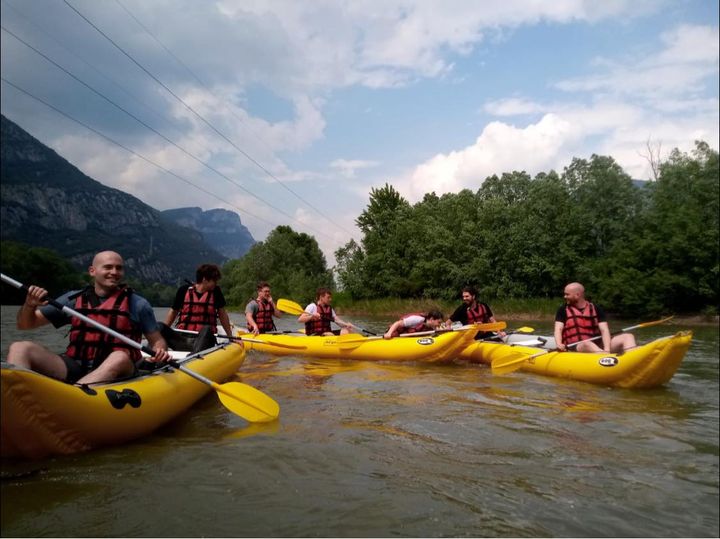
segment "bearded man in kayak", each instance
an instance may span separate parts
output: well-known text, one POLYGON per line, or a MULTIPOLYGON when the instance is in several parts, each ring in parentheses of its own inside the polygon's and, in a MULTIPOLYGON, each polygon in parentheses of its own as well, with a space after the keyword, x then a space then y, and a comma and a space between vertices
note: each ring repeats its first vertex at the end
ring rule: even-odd
POLYGON ((255 335, 272 331, 276 329, 272 316, 279 317, 283 314, 278 310, 273 301, 269 284, 263 281, 257 285, 257 298, 252 300, 246 305, 245 312, 248 330, 255 335))
POLYGON ((219 267, 214 264, 201 264, 196 271, 196 283, 183 285, 177 291, 173 304, 166 317, 162 332, 170 347, 176 350, 188 350, 195 352, 214 346, 217 342, 214 336, 216 332, 217 324, 219 320, 226 334, 232 337, 232 330, 228 314, 225 308, 226 301, 218 283, 222 277, 219 267), (170 326, 177 320, 176 329, 198 332, 197 336, 188 337, 173 331, 170 326))
MULTIPOLYGON (((10 346, 7 358, 8 362, 69 383, 88 384, 103 382, 133 375, 136 371, 136 364, 142 359, 139 351, 98 329, 47 304, 47 290, 31 285, 17 316, 17 329, 30 330, 51 323, 58 328, 70 323, 69 346, 63 355, 55 354, 39 344, 29 341, 14 342, 10 346)), ((170 359, 165 341, 162 337, 152 308, 148 302, 123 284, 124 264, 122 257, 114 251, 104 251, 96 254, 88 271, 94 282, 84 289, 71 291, 58 298, 58 303, 71 308, 139 343, 143 334, 156 354, 149 361, 160 362, 170 359)))
POLYGON ((331 328, 331 322, 335 322, 341 329, 338 334, 348 334, 352 325, 338 318, 334 310, 331 306, 332 296, 330 289, 323 287, 317 289, 315 302, 307 305, 304 311, 298 318, 298 322, 305 324, 305 331, 307 336, 316 335, 323 335, 328 336, 337 334, 331 328))
MULTIPOLYGON (((467 286, 462 289, 462 298, 463 302, 453 313, 448 319, 452 322, 459 322, 463 325, 478 323, 484 324, 497 322, 489 305, 477 300, 478 292, 476 288, 472 286, 467 286)), ((480 339, 497 336, 504 339, 506 332, 500 331, 495 334, 490 332, 478 332, 475 338, 480 339)))
POLYGON ((407 333, 411 333, 434 330, 438 329, 443 324, 444 316, 439 310, 432 310, 425 314, 415 313, 406 315, 401 318, 392 324, 383 336, 386 340, 407 333))
POLYGON ((557 348, 562 351, 567 350, 573 343, 581 342, 573 348, 580 352, 600 352, 621 353, 628 349, 637 346, 634 336, 628 332, 612 337, 609 328, 604 310, 585 299, 585 290, 582 284, 574 282, 567 285, 564 290, 565 305, 559 308, 556 314, 554 334, 557 348), (598 346, 595 342, 601 342, 602 348, 598 346), (595 340, 586 340, 599 337, 595 340))

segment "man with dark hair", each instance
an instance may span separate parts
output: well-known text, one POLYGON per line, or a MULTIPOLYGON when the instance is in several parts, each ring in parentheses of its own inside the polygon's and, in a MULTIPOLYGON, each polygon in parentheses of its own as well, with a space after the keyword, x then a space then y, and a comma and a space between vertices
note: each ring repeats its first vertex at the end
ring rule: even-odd
MULTIPOLYGON (((462 298, 463 302, 453 313, 449 319, 452 322, 458 322, 465 325, 476 323, 495 323, 496 320, 491 309, 488 304, 478 301, 478 290, 473 286, 465 286, 462 290, 462 298)), ((485 332, 478 332, 476 339, 486 338, 494 334, 485 332)), ((501 331, 496 334, 501 338, 506 336, 505 332, 501 331)))
POLYGON ((219 320, 227 336, 232 336, 232 330, 228 314, 225 308, 226 302, 223 294, 218 284, 221 278, 220 270, 216 264, 203 264, 196 269, 196 283, 181 286, 177 291, 173 304, 166 317, 162 332, 170 347, 176 350, 190 350, 194 352, 211 347, 217 343, 214 337, 219 320), (176 329, 194 332, 198 332, 197 338, 192 333, 187 337, 172 330, 170 326, 176 321, 176 329))
POLYGON ((250 300, 245 309, 245 313, 248 331, 256 335, 261 333, 265 333, 276 330, 276 328, 273 320, 273 316, 278 317, 283 314, 276 308, 272 298, 270 286, 267 282, 263 281, 257 284, 257 298, 250 300))
MULTIPOLYGON (((108 381, 133 375, 141 358, 140 351, 77 318, 71 316, 46 302, 47 290, 37 286, 29 286, 26 298, 17 315, 17 328, 23 330, 32 329, 52 323, 56 328, 71 324, 67 351, 60 355, 53 353, 40 344, 29 341, 14 342, 10 346, 7 358, 8 362, 69 383, 88 384, 108 381)), ((122 283, 124 275, 124 261, 118 253, 111 251, 104 251, 96 254, 88 271, 93 280, 93 284, 81 290, 73 290, 58 298, 58 303, 73 309, 93 320, 139 343, 143 334, 147 338, 149 346, 155 351, 155 356, 148 359, 153 362, 162 362, 170 358, 165 341, 161 335, 153 310, 149 303, 122 283)))
POLYGON ((390 339, 406 333, 411 333, 434 330, 438 329, 442 325, 444 318, 443 313, 438 310, 430 310, 427 314, 418 313, 414 313, 406 315, 402 317, 390 326, 384 335, 384 339, 390 339))
POLYGON ((338 318, 334 310, 331 306, 332 297, 332 293, 329 288, 321 287, 317 289, 315 302, 308 305, 298 319, 299 322, 305 324, 306 335, 334 335, 335 333, 331 327, 331 322, 334 322, 342 328, 338 334, 348 334, 352 325, 338 318))

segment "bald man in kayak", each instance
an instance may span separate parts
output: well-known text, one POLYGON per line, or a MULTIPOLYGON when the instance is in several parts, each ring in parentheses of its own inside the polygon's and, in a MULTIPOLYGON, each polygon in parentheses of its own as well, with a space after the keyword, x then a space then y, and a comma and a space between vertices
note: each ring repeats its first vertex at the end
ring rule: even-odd
MULTIPOLYGON (((8 362, 69 383, 88 384, 108 381, 133 375, 136 371, 136 365, 141 359, 140 352, 106 333, 48 304, 45 298, 48 294, 47 290, 31 285, 17 316, 17 328, 21 330, 34 329, 51 323, 57 328, 70 324, 69 345, 65 353, 59 355, 34 342, 26 341, 11 343, 7 358, 8 362)), ((146 300, 121 283, 124 276, 124 261, 118 253, 111 251, 104 251, 96 254, 88 271, 93 280, 93 284, 83 289, 70 291, 57 299, 58 303, 71 308, 139 343, 143 334, 156 355, 150 361, 161 362, 170 358, 165 341, 162 337, 152 308, 146 300)))
POLYGON ((585 299, 585 290, 582 284, 574 282, 567 285, 564 290, 565 305, 559 308, 556 314, 554 336, 558 349, 563 351, 573 348, 580 352, 602 352, 621 353, 637 345, 634 336, 628 332, 612 337, 609 328, 604 310, 585 299), (599 337, 593 341, 587 340, 595 337, 599 337), (577 342, 581 343, 574 346, 569 346, 577 342))

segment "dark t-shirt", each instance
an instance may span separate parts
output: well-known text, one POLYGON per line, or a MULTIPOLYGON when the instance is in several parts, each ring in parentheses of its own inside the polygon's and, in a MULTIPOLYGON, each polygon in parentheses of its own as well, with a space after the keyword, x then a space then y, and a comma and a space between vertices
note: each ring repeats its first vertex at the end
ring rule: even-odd
MULTIPOLYGON (((172 307, 173 310, 180 312, 183 306, 186 293, 188 289, 191 285, 182 285, 177 291, 172 307)), ((219 310, 225 307, 226 301, 220 287, 216 286, 213 290, 215 308, 219 310)))
MULTIPOLYGON (((450 320, 454 322, 460 322, 464 325, 468 324, 467 308, 468 309, 467 305, 463 302, 453 313, 450 317, 450 320)), ((484 307, 486 310, 488 318, 493 316, 493 313, 489 306, 485 303, 480 302, 479 305, 484 307)))
MULTIPOLYGON (((556 322, 560 322, 564 324, 567 320, 566 309, 567 305, 562 305, 556 313, 555 320, 556 322)), ((603 308, 595 304, 594 304, 598 319, 598 322, 607 322, 606 314, 603 308)))

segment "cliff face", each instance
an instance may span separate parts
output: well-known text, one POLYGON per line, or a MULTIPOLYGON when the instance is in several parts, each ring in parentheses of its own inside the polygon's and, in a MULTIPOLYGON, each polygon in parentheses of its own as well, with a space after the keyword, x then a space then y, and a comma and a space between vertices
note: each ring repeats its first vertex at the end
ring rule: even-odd
POLYGON ((199 264, 208 262, 221 264, 228 258, 207 244, 200 232, 180 225, 131 195, 102 185, 85 174, 2 115, 0 154, 1 201, 0 205, 1 237, 35 246, 51 248, 81 268, 86 268, 97 251, 109 249, 118 251, 125 258, 128 275, 145 281, 175 284, 186 278, 192 279, 199 264))
POLYGON ((201 233, 207 243, 227 258, 233 259, 242 257, 255 242, 249 231, 241 222, 240 216, 233 212, 222 209, 214 209, 203 211, 197 207, 190 207, 163 211, 162 215, 179 225, 194 229, 201 233))

